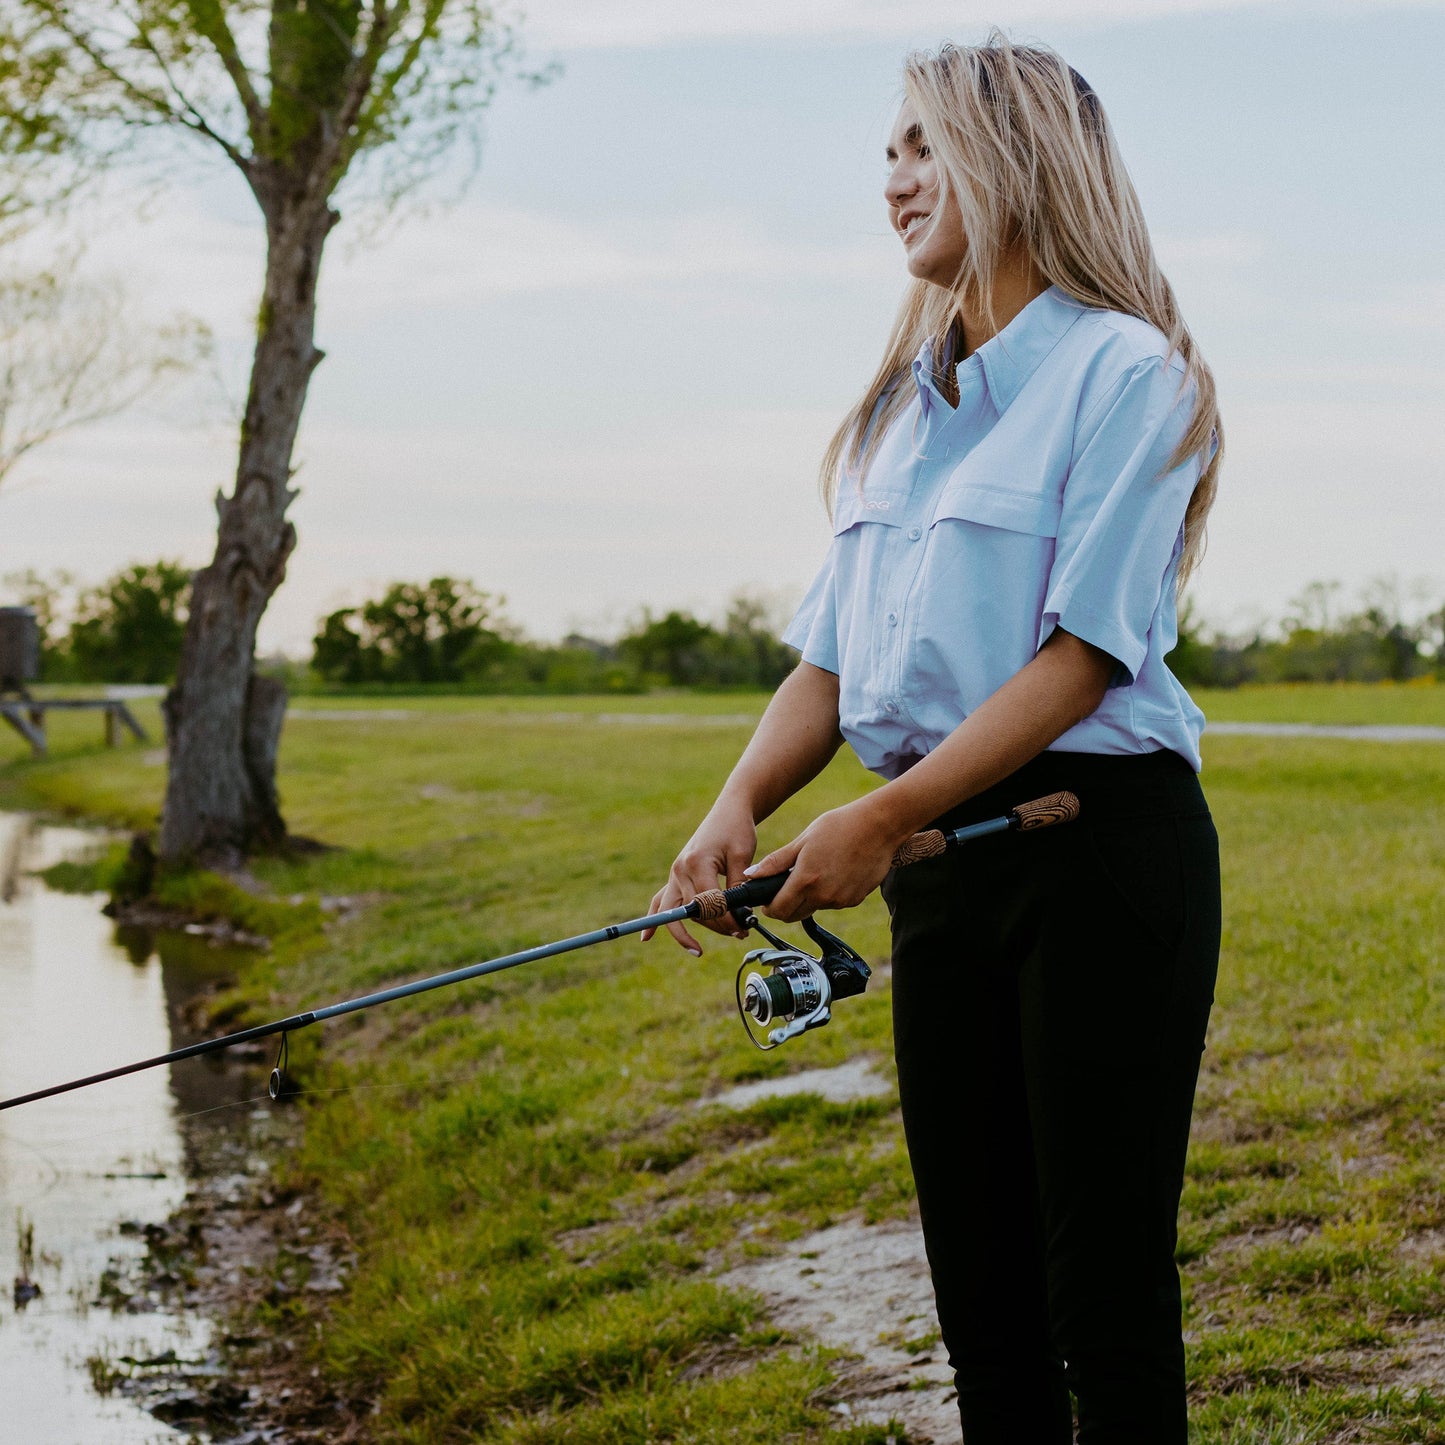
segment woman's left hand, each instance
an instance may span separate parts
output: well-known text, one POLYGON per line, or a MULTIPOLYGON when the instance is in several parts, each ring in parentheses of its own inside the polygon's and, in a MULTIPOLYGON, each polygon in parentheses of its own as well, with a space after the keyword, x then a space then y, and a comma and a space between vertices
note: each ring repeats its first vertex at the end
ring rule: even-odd
POLYGON ((878 886, 890 868, 896 841, 881 825, 867 798, 822 814, 794 840, 757 861, 746 873, 750 878, 771 875, 792 869, 791 876, 772 903, 761 910, 769 916, 784 922, 796 922, 820 911, 854 907, 878 886))

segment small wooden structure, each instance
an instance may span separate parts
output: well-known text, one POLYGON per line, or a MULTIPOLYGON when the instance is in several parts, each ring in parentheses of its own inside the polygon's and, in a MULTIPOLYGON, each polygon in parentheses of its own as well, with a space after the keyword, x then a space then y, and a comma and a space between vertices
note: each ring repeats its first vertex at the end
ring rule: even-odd
POLYGON ((103 711, 106 744, 113 747, 120 744, 122 726, 140 740, 147 741, 147 736, 123 699, 110 697, 90 699, 35 699, 26 686, 38 676, 39 646, 38 621, 32 609, 22 607, 0 607, 0 716, 29 742, 35 756, 46 755, 45 712, 56 710, 103 711))

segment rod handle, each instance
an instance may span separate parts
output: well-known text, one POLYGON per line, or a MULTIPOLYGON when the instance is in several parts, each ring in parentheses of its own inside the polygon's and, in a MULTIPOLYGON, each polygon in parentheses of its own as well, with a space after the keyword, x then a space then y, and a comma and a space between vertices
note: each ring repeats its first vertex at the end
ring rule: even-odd
POLYGON ((725 889, 711 889, 697 895, 693 901, 698 910, 694 916, 697 921, 706 923, 721 917, 735 908, 743 906, 753 907, 771 902, 786 883, 791 870, 754 879, 725 889))
POLYGON ((1079 815, 1081 807, 1078 797, 1070 791, 1061 791, 1020 805, 1012 810, 1010 816, 1012 824, 1021 831, 1029 831, 1075 820, 1079 815))
POLYGON ((942 855, 947 849, 947 839, 941 830, 931 829, 914 834, 896 849, 892 856, 891 863, 894 868, 906 867, 918 862, 942 855))
MULTIPOLYGON (((772 901, 790 876, 790 871, 753 879, 726 889, 710 889, 696 896, 693 902, 698 910, 693 916, 700 922, 710 922, 741 906, 755 907, 772 901)), ((1029 831, 1075 820, 1080 812, 1080 802, 1073 792, 1062 791, 1018 805, 1007 814, 1007 825, 1010 830, 1029 831)), ((891 862, 893 867, 904 867, 944 854, 950 845, 967 840, 967 830, 959 830, 964 836, 931 829, 914 834, 894 852, 891 862)))
POLYGON ((897 868, 940 856, 949 848, 998 831, 1029 831, 1071 821, 1080 814, 1080 802, 1073 792, 1062 791, 1018 805, 1000 818, 950 831, 931 829, 913 835, 896 850, 891 863, 897 868))

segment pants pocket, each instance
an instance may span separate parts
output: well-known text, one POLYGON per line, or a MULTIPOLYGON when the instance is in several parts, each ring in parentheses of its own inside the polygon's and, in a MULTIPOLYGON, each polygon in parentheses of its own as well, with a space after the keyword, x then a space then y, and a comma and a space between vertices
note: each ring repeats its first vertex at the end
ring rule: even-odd
POLYGON ((1138 922, 1165 948, 1175 951, 1184 940, 1189 924, 1189 891, 1185 874, 1178 820, 1164 817, 1102 823, 1087 828, 1087 848, 1096 870, 1096 884, 1113 908, 1122 910, 1138 922))

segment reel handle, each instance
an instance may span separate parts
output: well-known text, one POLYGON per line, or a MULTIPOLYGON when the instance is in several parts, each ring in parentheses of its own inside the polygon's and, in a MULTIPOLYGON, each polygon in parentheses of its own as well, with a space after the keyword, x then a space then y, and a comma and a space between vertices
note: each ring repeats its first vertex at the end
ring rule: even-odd
MULTIPOLYGON (((937 856, 972 839, 1003 831, 1031 831, 1074 820, 1080 814, 1080 803, 1075 793, 1063 791, 1021 804, 1000 817, 949 831, 934 829, 914 834, 895 851, 891 860, 894 867, 903 867, 937 856)), ((781 890, 790 875, 791 869, 781 873, 753 879, 726 889, 711 889, 697 895, 688 907, 695 921, 706 923, 742 907, 753 907, 771 902, 781 890)))

